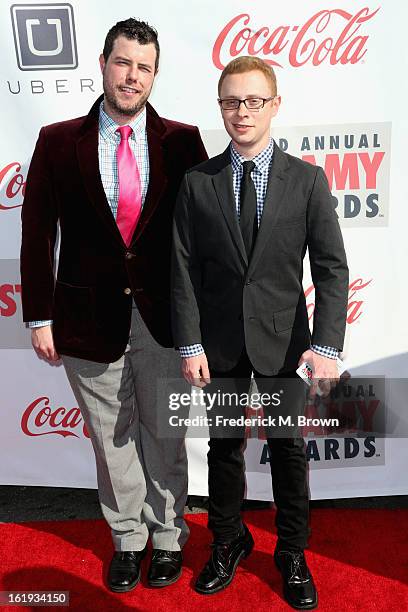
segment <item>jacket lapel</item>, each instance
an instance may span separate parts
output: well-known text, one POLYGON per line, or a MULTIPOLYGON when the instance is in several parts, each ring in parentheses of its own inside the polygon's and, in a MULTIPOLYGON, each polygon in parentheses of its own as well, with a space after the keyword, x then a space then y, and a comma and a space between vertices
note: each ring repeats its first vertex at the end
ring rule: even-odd
POLYGON ((149 160, 149 181, 148 188, 141 216, 132 239, 132 244, 140 237, 158 205, 161 197, 168 183, 168 179, 165 170, 165 163, 162 137, 167 128, 159 116, 149 103, 147 103, 147 117, 146 124, 149 160))
POLYGON ((124 243, 107 200, 100 176, 99 166, 98 147, 99 107, 103 97, 102 95, 95 103, 91 109, 82 126, 80 135, 77 141, 77 154, 80 170, 90 201, 93 205, 104 223, 112 233, 115 239, 124 245, 124 243))
POLYGON ((224 153, 219 156, 219 167, 218 171, 212 178, 213 183, 221 210, 228 226, 233 240, 241 258, 245 265, 248 266, 248 260, 238 220, 235 203, 235 198, 233 190, 233 177, 231 163, 230 150, 229 145, 224 153))
POLYGON ((284 198, 289 180, 286 170, 289 165, 286 156, 278 147, 275 142, 272 163, 270 170, 267 189, 261 221, 257 237, 249 266, 248 274, 251 274, 257 263, 266 245, 269 238, 271 225, 273 226, 278 218, 280 210, 284 202, 284 198))

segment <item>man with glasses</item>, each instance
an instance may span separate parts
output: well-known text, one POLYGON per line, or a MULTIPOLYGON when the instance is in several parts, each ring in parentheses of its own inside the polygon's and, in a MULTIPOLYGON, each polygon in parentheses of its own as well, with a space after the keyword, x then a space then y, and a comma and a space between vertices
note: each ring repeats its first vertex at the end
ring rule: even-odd
MULTIPOLYGON (((256 57, 240 57, 229 63, 221 74, 218 89, 221 114, 231 142, 224 152, 187 172, 179 193, 175 214, 173 272, 173 327, 176 345, 181 350, 183 374, 188 383, 203 387, 216 378, 232 379, 248 389, 252 372, 259 387, 271 381, 293 381, 293 403, 304 402, 304 384, 294 373, 301 362, 310 362, 316 379, 324 379, 329 388, 338 378, 336 357, 343 344, 347 305, 348 271, 342 238, 327 181, 323 170, 284 153, 270 137, 271 119, 277 115, 281 99, 276 90, 276 79, 272 68, 256 57), (307 247, 316 291, 316 307, 311 337, 302 283, 303 262, 307 247)), ((308 538, 308 500, 307 465, 303 438, 296 434, 289 437, 268 437, 278 537, 274 558, 283 578, 285 599, 296 609, 311 609, 317 606, 317 592, 304 556, 308 538)), ((254 540, 239 516, 245 488, 242 436, 217 435, 210 431, 208 460, 209 472, 209 526, 214 536, 213 550, 195 585, 197 592, 207 594, 216 593, 230 584, 240 559, 250 554, 254 540)))

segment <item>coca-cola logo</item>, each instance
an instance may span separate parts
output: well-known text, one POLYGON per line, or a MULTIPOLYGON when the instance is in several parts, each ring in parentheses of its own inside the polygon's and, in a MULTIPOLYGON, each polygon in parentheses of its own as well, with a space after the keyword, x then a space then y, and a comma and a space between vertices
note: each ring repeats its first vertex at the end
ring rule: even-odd
MULTIPOLYGON (((365 282, 362 278, 357 278, 350 283, 349 287, 347 311, 347 316, 346 320, 348 324, 353 324, 360 318, 363 312, 364 299, 361 298, 361 291, 367 287, 372 281, 371 279, 365 282)), ((315 308, 314 286, 312 283, 305 291, 305 293, 309 321, 313 316, 315 308)))
POLYGON ((49 397, 43 396, 37 398, 29 404, 23 414, 21 421, 21 427, 24 434, 34 437, 54 434, 66 437, 84 437, 88 438, 90 437, 78 406, 68 409, 62 406, 56 407, 51 407, 49 397))
POLYGON ((322 10, 312 16, 302 25, 270 27, 264 26, 255 30, 251 28, 251 16, 246 13, 237 15, 227 23, 218 36, 213 47, 212 60, 216 68, 222 70, 229 61, 240 54, 260 57, 271 66, 282 67, 287 63, 293 67, 301 67, 307 64, 318 66, 324 62, 334 65, 339 64, 355 64, 361 61, 367 52, 366 45, 369 36, 361 32, 362 25, 372 19, 380 9, 378 8, 370 13, 370 9, 366 7, 353 14, 342 9, 322 10), (286 55, 286 61, 276 59, 276 57, 286 55))
POLYGON ((26 181, 23 173, 22 166, 19 162, 11 162, 1 169, 0 170, 0 210, 8 210, 20 207, 22 206, 25 192, 26 181))

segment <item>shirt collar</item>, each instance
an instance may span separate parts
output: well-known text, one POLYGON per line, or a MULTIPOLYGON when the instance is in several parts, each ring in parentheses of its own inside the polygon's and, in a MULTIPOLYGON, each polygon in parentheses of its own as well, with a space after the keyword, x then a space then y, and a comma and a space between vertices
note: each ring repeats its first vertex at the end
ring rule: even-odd
MULTIPOLYGON (((116 131, 119 126, 104 110, 103 100, 100 105, 99 114, 99 131, 101 135, 105 140, 112 139, 117 140, 120 136, 116 131)), ((143 110, 136 118, 136 119, 128 124, 133 130, 131 137, 136 140, 145 134, 146 130, 146 106, 143 110)))
MULTIPOLYGON (((271 137, 266 147, 251 160, 255 163, 256 168, 260 173, 264 172, 268 169, 273 156, 274 146, 274 141, 271 137)), ((239 171, 242 167, 243 162, 247 160, 237 152, 232 142, 231 141, 230 146, 231 160, 233 171, 239 171)))

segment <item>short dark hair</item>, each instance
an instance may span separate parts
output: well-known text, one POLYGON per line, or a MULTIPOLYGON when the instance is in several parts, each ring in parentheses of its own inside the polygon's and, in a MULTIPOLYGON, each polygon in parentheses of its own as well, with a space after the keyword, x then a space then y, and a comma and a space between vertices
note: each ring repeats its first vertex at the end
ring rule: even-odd
POLYGON ((135 40, 142 45, 153 43, 156 49, 155 72, 158 70, 160 50, 157 31, 146 22, 137 20, 133 18, 129 18, 125 20, 117 22, 109 31, 106 37, 103 50, 103 55, 106 63, 112 51, 115 39, 120 36, 124 36, 129 40, 135 40))

